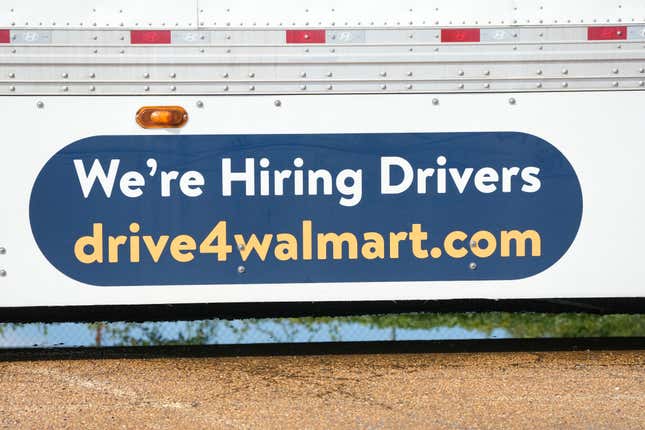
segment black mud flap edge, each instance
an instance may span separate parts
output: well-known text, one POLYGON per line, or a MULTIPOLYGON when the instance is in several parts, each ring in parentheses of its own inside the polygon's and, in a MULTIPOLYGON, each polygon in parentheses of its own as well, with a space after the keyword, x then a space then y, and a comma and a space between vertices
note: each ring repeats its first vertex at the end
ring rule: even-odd
POLYGON ((522 312, 555 313, 628 314, 645 313, 645 298, 565 298, 552 299, 504 299, 498 300, 480 299, 410 301, 315 302, 215 303, 189 304, 70 306, 32 307, 0 308, 0 322, 24 323, 29 322, 83 322, 106 321, 156 321, 195 320, 216 318, 224 319, 263 318, 319 316, 336 316, 424 312, 440 313, 457 312, 522 312))

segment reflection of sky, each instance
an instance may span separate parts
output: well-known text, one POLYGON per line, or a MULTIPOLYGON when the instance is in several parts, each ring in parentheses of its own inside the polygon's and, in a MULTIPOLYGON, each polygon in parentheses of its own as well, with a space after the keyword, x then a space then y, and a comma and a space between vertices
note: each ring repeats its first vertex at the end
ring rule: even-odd
MULTIPOLYGON (((204 344, 243 344, 260 343, 350 341, 417 340, 440 340, 501 338, 508 337, 508 333, 502 329, 495 329, 490 334, 476 330, 465 329, 460 327, 439 327, 428 329, 380 328, 354 322, 341 321, 319 322, 305 324, 284 319, 272 320, 240 320, 224 321, 220 320, 188 322, 124 323, 108 323, 103 326, 101 333, 101 345, 106 346, 129 344, 131 339, 152 344, 194 338, 198 334, 204 334, 204 344)), ((96 344, 96 328, 86 324, 70 323, 46 324, 0 325, 0 347, 69 346, 92 346, 96 344)))

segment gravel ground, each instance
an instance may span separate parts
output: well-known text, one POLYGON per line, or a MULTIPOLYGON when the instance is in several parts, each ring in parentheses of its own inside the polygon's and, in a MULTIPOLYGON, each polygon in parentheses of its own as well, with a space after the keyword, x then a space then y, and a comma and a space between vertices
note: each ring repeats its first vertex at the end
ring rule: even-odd
POLYGON ((645 428, 645 351, 585 352, 514 352, 283 356, 11 361, 0 362, 0 425, 5 428, 61 429, 130 428, 135 429, 276 428, 599 428, 645 428))

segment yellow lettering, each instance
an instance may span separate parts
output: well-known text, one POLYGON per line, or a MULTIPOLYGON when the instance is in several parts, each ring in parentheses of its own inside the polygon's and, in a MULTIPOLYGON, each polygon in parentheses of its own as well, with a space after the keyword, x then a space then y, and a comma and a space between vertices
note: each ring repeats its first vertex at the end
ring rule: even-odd
POLYGON ((532 256, 541 256, 541 238, 538 232, 534 230, 527 230, 523 232, 516 230, 509 231, 501 231, 501 257, 510 257, 510 249, 511 241, 515 241, 516 251, 516 256, 523 257, 526 255, 526 241, 531 240, 531 246, 532 256))
POLYGON ((397 232, 399 233, 390 232, 390 246, 389 244, 390 258, 394 259, 399 258, 399 245, 400 241, 406 240, 408 234, 405 232, 397 232))
POLYGON ((358 246, 356 237, 351 233, 345 232, 339 235, 335 233, 319 233, 317 236, 317 243, 318 259, 327 259, 327 245, 331 242, 333 250, 333 259, 337 260, 343 258, 343 244, 346 243, 348 248, 348 259, 358 259, 358 246))
POLYGON ((298 260, 298 246, 297 239, 291 234, 285 233, 281 233, 276 235, 277 243, 274 250, 274 254, 276 258, 281 261, 294 260, 298 260))
POLYGON ((78 239, 75 244, 74 249, 75 256, 81 263, 90 264, 95 262, 102 263, 103 261, 103 242, 102 244, 103 226, 101 223, 93 223, 93 232, 91 236, 84 236, 78 239), (92 252, 88 254, 85 249, 89 246, 92 250, 92 252))
POLYGON ((189 251, 195 251, 197 247, 195 240, 191 236, 187 235, 177 235, 172 241, 170 245, 170 251, 171 255, 176 261, 184 263, 192 261, 194 258, 194 253, 189 251))
POLYGON ((467 255, 468 251, 463 247, 455 248, 454 244, 458 241, 463 241, 467 239, 466 233, 459 231, 453 231, 447 235, 444 241, 444 248, 446 252, 450 257, 457 258, 462 258, 467 255))
POLYGON ((367 232, 362 236, 366 242, 362 245, 361 249, 361 253, 364 258, 371 260, 378 258, 382 259, 385 258, 384 253, 384 239, 380 233, 374 232, 367 232))
POLYGON ((471 242, 475 246, 471 246, 471 252, 478 257, 482 258, 486 258, 491 256, 495 251, 497 247, 497 241, 494 235, 487 231, 481 230, 472 235, 471 242), (482 248, 480 245, 481 241, 486 241, 486 247, 482 248))
POLYGON ((239 249, 243 261, 246 261, 251 252, 255 251, 261 260, 264 261, 268 252, 273 236, 272 234, 265 234, 261 243, 255 234, 251 235, 248 241, 245 242, 243 235, 237 233, 234 237, 239 249))

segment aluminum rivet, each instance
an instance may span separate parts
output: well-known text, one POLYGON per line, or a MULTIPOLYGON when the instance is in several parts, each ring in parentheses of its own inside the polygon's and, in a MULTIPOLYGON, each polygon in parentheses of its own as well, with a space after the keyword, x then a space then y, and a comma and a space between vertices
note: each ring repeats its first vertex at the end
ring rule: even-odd
POLYGON ((96 74, 95 76, 95 73, 90 73, 89 76, 91 78, 95 78, 96 74))
POLYGON ((247 75, 251 78, 254 78, 255 77, 255 73, 252 72, 247 75))
POLYGON ((333 88, 333 86, 332 85, 328 85, 327 88, 328 90, 332 90, 333 88))
POLYGON ((516 103, 516 99, 511 97, 512 98, 509 98, 508 102, 510 103, 508 104, 515 105, 516 103))
POLYGON ((473 241, 470 242, 470 247, 472 248, 476 248, 478 247, 478 243, 477 242, 473 240, 473 241))
POLYGON ((9 91, 14 92, 16 88, 14 87, 16 86, 10 86, 9 89, 9 91))
POLYGON ((173 79, 176 78, 176 73, 172 72, 172 74, 171 72, 169 76, 171 76, 169 77, 173 79))
POLYGON ((303 72, 299 75, 303 78, 305 78, 307 76, 306 72, 303 72))
POLYGON ((476 270, 477 268, 477 264, 475 262, 471 262, 470 264, 469 262, 469 269, 472 270, 476 270))
POLYGON ((413 77, 413 72, 409 71, 408 73, 407 71, 407 76, 411 77, 412 75, 413 77))
POLYGON ((196 106, 199 108, 202 108, 204 105, 203 101, 199 100, 196 102, 196 106))
POLYGON ((464 84, 463 83, 458 85, 459 89, 463 89, 464 88, 464 84))
POLYGON ((90 86, 89 89, 89 91, 94 92, 96 88, 95 86, 90 86))
POLYGON ((379 87, 383 90, 384 90, 388 87, 384 84, 383 84, 379 87))
POLYGON ((68 86, 64 86, 60 89, 65 92, 69 90, 69 87, 68 86))
POLYGON ((44 106, 44 102, 40 101, 39 100, 36 104, 38 108, 43 108, 44 106))
POLYGON ((69 74, 68 76, 68 73, 63 73, 62 72, 61 77, 65 79, 68 78, 69 74))
POLYGON ((148 86, 144 86, 144 91, 146 91, 146 92, 150 90, 150 87, 148 86))
POLYGON ((170 89, 172 91, 176 91, 176 86, 171 86, 170 89))
POLYGON ((613 87, 617 87, 619 86, 619 82, 614 81, 612 84, 613 87))
POLYGON ((568 69, 564 68, 566 69, 562 69, 561 73, 564 75, 568 74, 568 69))
POLYGON ((539 68, 536 72, 537 75, 542 75, 543 71, 540 69, 539 68))
POLYGON ((6 248, 2 247, 0 247, 0 255, 5 255, 7 252, 6 248))
POLYGON ((543 84, 541 83, 537 83, 536 86, 538 88, 542 88, 543 84))
POLYGON ((408 89, 412 89, 413 88, 412 84, 409 84, 405 87, 408 89))
POLYGON ((245 273, 246 270, 244 266, 238 266, 237 270, 239 274, 241 274, 245 273))
POLYGON ((564 88, 568 87, 568 83, 567 82, 563 82, 562 85, 563 89, 564 88))
POLYGON ((229 86, 227 85, 226 84, 223 88, 223 91, 227 91, 229 90, 229 86))
POLYGON ((8 76, 10 78, 15 78, 15 73, 11 72, 13 73, 9 73, 8 76))
POLYGON ((614 68, 613 70, 612 68, 612 72, 613 74, 617 74, 619 73, 619 69, 618 68, 614 68))
POLYGON ((222 74, 223 79, 224 78, 228 78, 229 76, 229 74, 225 72, 225 73, 222 74))
POLYGON ((251 85, 249 88, 249 90, 253 91, 254 89, 255 91, 255 86, 251 85))
POLYGON ((490 75, 490 71, 489 70, 485 70, 487 71, 484 71, 484 75, 489 76, 490 75))
POLYGON ((281 101, 279 100, 275 100, 274 102, 274 106, 279 107, 282 105, 281 101))
POLYGON ((645 81, 639 81, 638 85, 642 87, 645 86, 645 81))
POLYGON ((146 72, 146 73, 143 74, 143 77, 147 79, 148 78, 150 78, 150 74, 146 72))
POLYGON ((332 77, 333 75, 333 73, 332 72, 328 72, 327 75, 327 77, 332 77))
POLYGON ((380 76, 383 77, 387 76, 387 72, 383 71, 381 73, 380 71, 380 76))
POLYGON ((459 76, 463 76, 464 75, 464 71, 463 70, 459 70, 458 73, 459 76))
POLYGON ((485 83, 484 86, 484 88, 488 88, 486 89, 490 88, 490 84, 489 83, 485 83))
POLYGON ((433 98, 432 100, 432 104, 434 105, 438 105, 439 104, 439 100, 437 98, 433 98))
POLYGON ((640 68, 639 71, 639 73, 645 73, 645 68, 640 68))
POLYGON ((307 86, 305 85, 301 85, 300 88, 302 90, 306 90, 307 88, 307 86))
POLYGON ((11 49, 11 53, 16 53, 16 49, 11 49))

